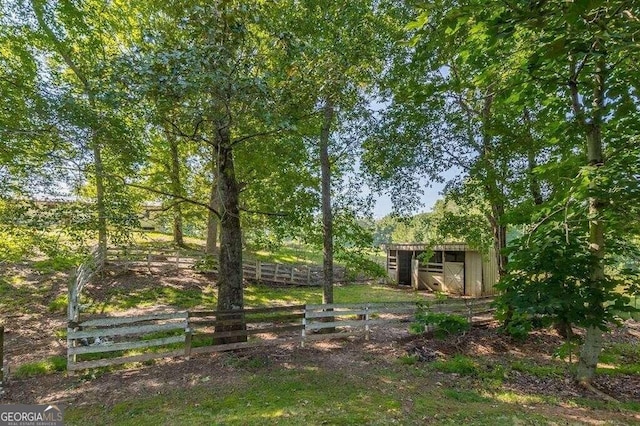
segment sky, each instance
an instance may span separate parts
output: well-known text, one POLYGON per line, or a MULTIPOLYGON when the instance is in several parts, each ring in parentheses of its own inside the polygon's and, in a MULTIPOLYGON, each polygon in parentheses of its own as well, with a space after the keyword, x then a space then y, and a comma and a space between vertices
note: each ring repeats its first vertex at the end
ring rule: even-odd
MULTIPOLYGON (((440 174, 445 181, 445 183, 433 182, 424 177, 420 179, 420 183, 423 194, 418 194, 422 206, 413 213, 427 212, 431 211, 436 201, 443 198, 442 192, 446 183, 451 180, 464 174, 463 171, 456 167, 452 167, 440 174)), ((377 199, 374 209, 374 218, 381 218, 392 212, 393 208, 390 198, 386 195, 380 194, 377 196, 373 195, 377 199)))
MULTIPOLYGON (((427 187, 425 182, 422 187, 424 194, 420 195, 420 200, 422 205, 419 210, 414 213, 423 212, 427 212, 431 210, 436 201, 443 197, 440 193, 445 185, 441 183, 432 183, 431 187, 427 187)), ((383 217, 392 212, 393 208, 391 200, 387 195, 380 194, 376 200, 376 204, 374 208, 374 218, 378 219, 383 217)))

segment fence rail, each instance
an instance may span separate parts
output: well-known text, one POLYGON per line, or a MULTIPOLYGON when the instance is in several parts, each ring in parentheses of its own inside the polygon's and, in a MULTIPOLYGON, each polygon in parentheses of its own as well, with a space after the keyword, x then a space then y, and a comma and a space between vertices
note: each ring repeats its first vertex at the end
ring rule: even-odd
MULTIPOLYGON (((243 277, 248 280, 286 285, 311 286, 318 286, 322 284, 323 278, 323 270, 321 266, 294 265, 264 262, 259 260, 243 261, 243 277)), ((110 248, 107 252, 107 259, 124 263, 125 267, 144 266, 150 269, 160 263, 167 265, 173 265, 177 268, 191 268, 203 259, 200 257, 185 254, 176 249, 159 249, 121 248, 110 248)), ((334 267, 334 282, 341 282, 345 280, 346 274, 345 268, 334 267)), ((217 273, 217 265, 212 265, 208 272, 217 273)))
MULTIPOLYGON (((68 291, 68 301, 67 312, 68 318, 67 339, 67 347, 72 348, 76 346, 76 340, 69 337, 77 328, 77 324, 79 320, 80 312, 80 296, 84 287, 91 279, 94 276, 101 271, 104 266, 106 259, 106 252, 97 245, 91 252, 88 260, 84 262, 77 268, 74 279, 69 282, 68 291)), ((68 363, 71 364, 75 361, 75 355, 68 353, 68 363)))
MULTIPOLYGON (((374 326, 381 327, 406 326, 413 318, 419 306, 414 302, 389 302, 383 303, 315 304, 254 308, 230 311, 203 310, 181 311, 124 317, 109 317, 89 319, 80 323, 71 323, 68 330, 68 371, 156 359, 222 351, 295 342, 303 344, 307 341, 336 338, 363 334, 368 339, 374 326), (237 330, 215 330, 220 325, 240 325, 237 330)), ((447 299, 433 303, 425 308, 431 311, 463 315, 472 323, 480 316, 492 311, 490 299, 476 300, 447 299)))

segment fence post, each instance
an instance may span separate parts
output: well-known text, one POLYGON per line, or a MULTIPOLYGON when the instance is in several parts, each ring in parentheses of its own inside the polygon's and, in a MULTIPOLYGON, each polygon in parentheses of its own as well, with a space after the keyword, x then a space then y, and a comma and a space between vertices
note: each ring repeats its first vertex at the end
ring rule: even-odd
POLYGON ((0 396, 3 392, 4 380, 5 373, 4 352, 4 325, 0 324, 0 396))
POLYGON ((468 322, 470 326, 472 323, 472 316, 473 318, 472 311, 472 306, 470 302, 469 304, 469 300, 465 300, 465 303, 467 307, 468 317, 468 322))
POLYGON ((261 264, 260 260, 256 260, 256 280, 259 281, 261 280, 261 264))
POLYGON ((370 337, 370 333, 369 314, 369 302, 367 302, 365 306, 365 340, 369 341, 370 337))
POLYGON ((190 326, 189 317, 189 313, 187 310, 186 316, 186 320, 187 322, 185 332, 185 355, 186 359, 189 359, 190 357, 192 345, 192 336, 193 332, 190 326))
POLYGON ((176 256, 175 254, 176 260, 176 269, 180 270, 180 253, 179 249, 176 249, 176 256))
POLYGON ((307 265, 307 285, 311 285, 311 269, 309 265, 307 265))
POLYGON ((70 355, 68 352, 69 349, 75 347, 76 343, 75 339, 70 338, 71 333, 77 329, 72 326, 73 323, 78 324, 79 314, 79 309, 78 284, 76 278, 69 284, 68 295, 67 342, 67 370, 72 371, 72 366, 76 361, 76 355, 70 355))
POLYGON ((307 307, 306 303, 303 307, 303 311, 304 315, 302 319, 301 338, 301 347, 304 348, 305 346, 306 331, 307 321, 307 307))
POLYGON ((151 274, 151 251, 150 248, 147 254, 147 265, 149 273, 151 274))

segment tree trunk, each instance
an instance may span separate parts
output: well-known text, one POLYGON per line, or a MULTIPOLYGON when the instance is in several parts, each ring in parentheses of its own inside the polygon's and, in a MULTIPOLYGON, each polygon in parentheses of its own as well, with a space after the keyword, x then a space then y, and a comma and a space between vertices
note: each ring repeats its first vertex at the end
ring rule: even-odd
MULTIPOLYGON (((91 135, 91 139, 90 143, 94 159, 94 164, 96 176, 96 205, 98 225, 98 248, 103 259, 106 257, 107 241, 107 223, 105 201, 104 168, 100 143, 99 131, 96 127, 90 128, 91 135)), ((87 77, 76 64, 71 51, 69 51, 64 43, 58 39, 56 35, 44 18, 46 2, 41 0, 33 0, 31 3, 38 24, 53 44, 56 50, 61 56, 64 61, 81 83, 83 88, 84 93, 87 97, 92 110, 97 116, 98 113, 95 101, 95 93, 87 77)))
POLYGON ((326 100, 324 107, 324 111, 323 124, 321 130, 319 148, 320 146, 321 186, 322 208, 323 240, 323 303, 328 304, 333 303, 333 230, 332 228, 333 222, 331 200, 331 165, 329 157, 329 140, 332 122, 334 117, 334 108, 331 101, 326 100))
MULTIPOLYGON (((219 312, 240 311, 244 309, 243 292, 242 251, 242 244, 239 208, 239 186, 236 180, 233 155, 228 128, 218 129, 218 145, 217 154, 218 176, 218 191, 221 203, 220 210, 221 236, 219 256, 218 291, 218 299, 217 308, 219 312)), ((216 325, 216 333, 234 331, 245 330, 244 314, 231 312, 220 317, 226 323, 216 325)), ((224 337, 217 339, 217 343, 233 343, 247 340, 246 335, 240 336, 224 337)))
MULTIPOLYGON (((207 233, 205 253, 209 255, 214 255, 217 251, 217 242, 219 222, 218 216, 211 210, 209 210, 207 218, 207 233)), ((212 168, 212 179, 210 191, 210 197, 209 204, 210 208, 216 211, 219 211, 219 199, 217 186, 218 178, 217 176, 218 172, 216 162, 212 160, 211 164, 212 168)))
POLYGON ((527 127, 527 132, 526 137, 528 145, 527 148, 527 168, 529 184, 529 189, 534 205, 539 206, 544 202, 540 183, 534 172, 537 165, 536 155, 537 153, 535 140, 531 128, 531 121, 529 112, 526 108, 524 111, 524 122, 527 127))
MULTIPOLYGON (((333 285, 333 218, 331 201, 331 164, 329 156, 329 141, 332 123, 334 116, 334 107, 330 100, 325 100, 323 120, 319 141, 321 174, 321 188, 323 243, 323 304, 334 304, 333 285)), ((335 332, 335 327, 321 329, 321 333, 330 333, 335 332)), ((330 323, 334 321, 334 317, 327 317, 322 320, 330 323)), ((334 309, 328 309, 329 312, 334 309)))
MULTIPOLYGON (((597 170, 604 165, 601 129, 604 105, 605 57, 601 54, 596 65, 594 79, 595 83, 591 123, 585 123, 587 131, 586 139, 588 162, 589 166, 597 170)), ((604 242, 604 224, 602 217, 605 204, 596 196, 590 196, 589 201, 589 249, 597 261, 593 263, 591 271, 591 285, 598 293, 601 288, 605 278, 604 261, 605 251, 604 242)), ((589 384, 594 376, 603 343, 602 330, 595 326, 591 326, 586 329, 585 339, 580 353, 580 357, 577 368, 577 378, 579 382, 589 384)), ((604 301, 600 301, 592 307, 593 311, 604 312, 604 301)), ((592 179, 591 184, 594 190, 597 181, 592 179)))
MULTIPOLYGON (((167 131, 166 133, 169 144, 171 156, 170 176, 171 182, 172 192, 177 195, 181 195, 183 193, 180 176, 180 163, 178 143, 174 135, 167 131)), ((184 247, 183 228, 183 218, 181 204, 178 202, 173 205, 173 236, 174 242, 177 246, 184 247)))
POLYGON ((493 242, 500 279, 506 275, 506 267, 508 259, 504 252, 506 245, 506 227, 503 223, 503 219, 505 211, 503 191, 499 188, 498 175, 494 162, 491 143, 491 135, 490 130, 492 117, 493 89, 493 85, 490 85, 487 90, 484 101, 481 118, 482 122, 482 151, 481 156, 484 163, 485 177, 484 187, 487 199, 491 207, 491 212, 488 218, 492 228, 493 242))
POLYGON ((491 203, 492 214, 488 217, 492 228, 493 243, 498 269, 499 277, 502 278, 506 276, 508 257, 504 254, 504 250, 506 247, 506 239, 507 231, 506 226, 502 223, 504 215, 504 206, 501 202, 493 201, 491 203))

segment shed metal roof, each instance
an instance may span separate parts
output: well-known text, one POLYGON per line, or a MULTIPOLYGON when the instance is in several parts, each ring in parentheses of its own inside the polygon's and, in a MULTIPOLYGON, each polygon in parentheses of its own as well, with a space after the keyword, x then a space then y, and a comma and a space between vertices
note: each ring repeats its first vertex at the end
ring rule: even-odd
POLYGON ((477 251, 470 248, 467 244, 458 242, 450 242, 446 243, 433 245, 428 243, 402 243, 386 244, 385 249, 387 251, 391 250, 406 251, 424 251, 428 250, 441 251, 477 251))

